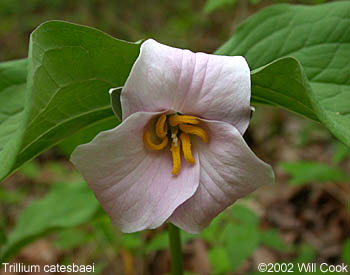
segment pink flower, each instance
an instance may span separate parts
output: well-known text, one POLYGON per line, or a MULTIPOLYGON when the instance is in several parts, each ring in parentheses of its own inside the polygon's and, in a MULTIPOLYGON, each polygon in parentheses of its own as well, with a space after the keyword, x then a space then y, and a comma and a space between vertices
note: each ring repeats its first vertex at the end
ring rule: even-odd
POLYGON ((254 155, 245 142, 242 136, 248 126, 250 117, 250 70, 244 58, 212 55, 173 48, 159 43, 153 40, 147 40, 142 44, 140 54, 134 65, 121 93, 121 103, 123 114, 123 121, 119 126, 111 130, 100 133, 90 143, 81 145, 73 152, 71 160, 81 172, 112 221, 125 232, 133 232, 158 227, 168 220, 189 233, 198 233, 210 223, 212 219, 238 199, 252 192, 259 186, 273 182, 274 176, 272 168, 254 155))

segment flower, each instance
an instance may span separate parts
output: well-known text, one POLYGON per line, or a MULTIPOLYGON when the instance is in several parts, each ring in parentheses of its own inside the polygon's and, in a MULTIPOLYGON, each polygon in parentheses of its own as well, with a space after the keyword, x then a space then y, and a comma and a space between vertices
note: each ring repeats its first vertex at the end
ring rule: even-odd
POLYGON ((113 223, 124 232, 133 232, 158 227, 168 220, 189 233, 198 233, 210 223, 212 219, 238 199, 248 194, 261 185, 273 182, 274 176, 272 168, 254 155, 245 142, 242 136, 248 126, 250 118, 250 70, 244 58, 195 53, 163 45, 153 40, 147 40, 142 44, 140 53, 121 92, 121 103, 123 115, 122 123, 114 129, 100 133, 88 144, 81 145, 73 152, 71 160, 80 171, 113 223))

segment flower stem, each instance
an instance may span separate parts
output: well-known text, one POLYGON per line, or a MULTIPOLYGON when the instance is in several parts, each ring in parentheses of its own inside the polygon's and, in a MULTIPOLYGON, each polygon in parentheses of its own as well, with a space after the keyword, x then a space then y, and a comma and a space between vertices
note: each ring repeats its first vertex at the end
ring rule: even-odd
POLYGON ((174 225, 170 223, 168 224, 169 236, 170 245, 171 257, 171 263, 172 275, 183 275, 183 268, 182 251, 181 246, 180 229, 174 225))

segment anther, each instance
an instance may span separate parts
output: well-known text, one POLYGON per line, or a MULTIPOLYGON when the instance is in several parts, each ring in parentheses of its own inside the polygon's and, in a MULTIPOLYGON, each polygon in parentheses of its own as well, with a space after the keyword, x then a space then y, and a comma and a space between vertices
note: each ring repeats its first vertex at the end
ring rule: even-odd
POLYGON ((189 134, 193 134, 199 136, 204 142, 208 142, 209 140, 208 134, 202 128, 195 126, 184 124, 180 124, 179 126, 180 130, 184 132, 185 133, 189 134))
POLYGON ((155 130, 157 136, 161 138, 164 138, 167 134, 167 133, 166 115, 162 114, 158 119, 156 123, 155 130))
POLYGON ((195 124, 199 124, 198 118, 194 116, 182 115, 174 115, 169 118, 169 124, 172 126, 176 126, 183 123, 195 124))
POLYGON ((180 135, 180 139, 182 144, 182 148, 184 155, 185 160, 189 163, 192 164, 196 163, 195 162, 195 158, 194 160, 191 149, 191 143, 189 135, 185 133, 181 133, 180 135))
POLYGON ((161 150, 165 148, 167 146, 168 142, 168 138, 166 137, 163 138, 161 143, 159 144, 154 144, 151 139, 149 131, 146 131, 143 136, 144 144, 149 148, 153 150, 161 150))

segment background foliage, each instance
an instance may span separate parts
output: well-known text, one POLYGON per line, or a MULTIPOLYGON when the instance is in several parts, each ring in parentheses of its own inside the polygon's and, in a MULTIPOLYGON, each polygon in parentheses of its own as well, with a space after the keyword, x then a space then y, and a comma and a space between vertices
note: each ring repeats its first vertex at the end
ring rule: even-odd
MULTIPOLYGON (((299 7, 280 5, 266 9, 236 28, 243 19, 268 5, 283 1, 177 1, 173 2, 151 1, 141 6, 135 1, 118 2, 99 0, 92 1, 40 0, 23 2, 10 0, 0 2, 0 27, 0 61, 26 57, 29 33, 47 19, 62 19, 99 28, 119 38, 131 41, 152 37, 164 43, 197 51, 213 52, 231 36, 234 28, 234 36, 216 53, 245 55, 252 70, 252 102, 282 107, 312 120, 305 120, 284 112, 258 107, 249 130, 245 137, 256 152, 276 168, 278 186, 264 188, 220 215, 200 236, 184 235, 186 269, 191 272, 218 274, 255 272, 257 263, 274 261, 299 262, 325 261, 330 263, 349 262, 349 230, 349 148, 335 140, 317 121, 321 120, 338 138, 349 144, 349 82, 350 66, 345 62, 349 52, 349 5, 345 2, 319 6, 299 7), (276 32, 277 25, 286 27, 276 32)), ((40 26, 30 38, 29 60, 0 63, 0 96, 1 102, 0 137, 1 178, 53 145, 59 145, 23 167, 0 186, 0 244, 3 261, 25 259, 30 263, 61 262, 98 263, 98 274, 142 274, 146 272, 160 274, 168 271, 167 237, 163 229, 135 234, 122 235, 111 225, 89 190, 67 161, 67 157, 77 144, 89 141, 98 131, 111 128, 119 123, 112 113, 107 92, 109 88, 122 85, 138 53, 140 43, 129 43, 117 40, 99 31, 60 22, 51 22, 40 26), (52 257, 42 258, 35 253, 39 248, 52 257), (29 90, 24 91, 27 73, 29 90), (29 125, 26 133, 23 125, 29 125)), ((324 1, 302 1, 305 4, 318 4, 324 1)))

